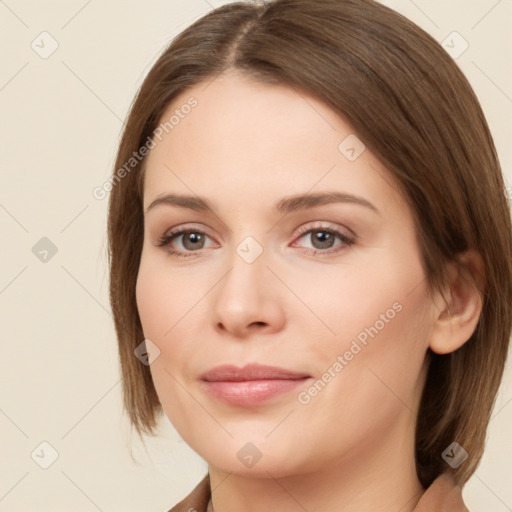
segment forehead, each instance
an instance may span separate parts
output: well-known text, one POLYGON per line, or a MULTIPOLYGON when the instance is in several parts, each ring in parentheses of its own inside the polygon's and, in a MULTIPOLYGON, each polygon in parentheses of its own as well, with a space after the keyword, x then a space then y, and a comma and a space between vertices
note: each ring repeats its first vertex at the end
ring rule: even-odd
POLYGON ((393 179, 388 172, 363 144, 346 121, 314 96, 286 85, 265 84, 238 73, 229 73, 196 85, 178 96, 167 108, 160 120, 161 140, 155 139, 156 145, 147 157, 145 183, 145 207, 159 194, 170 191, 204 196, 219 195, 234 201, 238 198, 241 206, 273 200, 288 195, 334 189, 359 194, 374 195, 375 202, 397 201, 396 187, 391 186, 393 179))

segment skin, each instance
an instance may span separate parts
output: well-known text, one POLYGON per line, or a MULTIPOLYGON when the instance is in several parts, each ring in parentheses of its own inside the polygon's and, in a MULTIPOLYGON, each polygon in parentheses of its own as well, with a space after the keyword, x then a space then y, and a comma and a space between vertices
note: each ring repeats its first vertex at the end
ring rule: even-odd
POLYGON ((444 292, 446 304, 439 293, 429 296, 411 209, 399 193, 393 177, 367 148, 355 161, 349 161, 338 149, 339 143, 354 132, 348 123, 313 96, 282 85, 267 85, 231 71, 206 84, 199 84, 175 99, 161 119, 165 120, 192 95, 199 104, 152 149, 145 163, 144 210, 156 199, 170 193, 204 197, 212 206, 211 211, 197 211, 162 203, 145 212, 144 242, 136 290, 137 302, 144 333, 161 351, 149 368, 164 411, 185 441, 208 462, 216 512, 280 510, 284 512, 301 510, 411 512, 424 491, 417 478, 414 459, 414 432, 418 405, 427 370, 425 357, 429 347, 438 352, 454 350, 469 338, 479 316, 479 297, 460 281, 455 271, 444 292), (263 363, 311 375, 299 388, 252 407, 240 407, 222 403, 205 391, 198 376, 219 364, 263 363), (298 393, 307 391, 352 345, 358 334, 376 323, 393 305, 402 307, 353 357, 308 403, 300 403, 298 393), (273 212, 274 205, 285 196, 340 191, 363 198, 378 210, 353 202, 333 203, 285 214, 273 212), (324 250, 306 229, 331 228, 354 241, 348 245, 336 236, 324 250), (156 244, 172 227, 205 233, 202 243, 178 235, 166 248, 156 244), (250 264, 237 254, 236 248, 250 235, 264 251, 250 264), (244 466, 236 455, 248 441, 257 447, 262 457, 253 467, 244 466), (170 249, 187 253, 185 258, 168 253, 170 249))

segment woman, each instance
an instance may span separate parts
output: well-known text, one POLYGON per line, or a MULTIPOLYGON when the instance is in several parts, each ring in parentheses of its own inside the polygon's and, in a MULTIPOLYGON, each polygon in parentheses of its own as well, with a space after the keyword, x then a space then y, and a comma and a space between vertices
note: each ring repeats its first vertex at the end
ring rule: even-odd
POLYGON ((467 80, 436 41, 404 17, 371 0, 277 0, 263 4, 235 3, 214 10, 178 35, 151 69, 134 102, 121 141, 112 182, 108 223, 112 304, 119 344, 126 408, 138 433, 152 433, 163 411, 186 442, 208 462, 208 475, 173 511, 294 510, 466 511, 460 490, 480 462, 490 415, 503 372, 512 325, 511 223, 500 166, 484 115, 467 80))

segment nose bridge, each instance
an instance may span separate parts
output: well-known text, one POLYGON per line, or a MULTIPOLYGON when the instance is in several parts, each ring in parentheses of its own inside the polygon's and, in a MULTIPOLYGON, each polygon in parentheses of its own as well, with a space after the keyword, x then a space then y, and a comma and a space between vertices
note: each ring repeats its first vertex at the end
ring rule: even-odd
POLYGON ((254 236, 245 236, 233 249, 226 258, 226 266, 230 269, 219 284, 217 293, 215 297, 214 312, 216 325, 222 325, 226 330, 240 334, 252 324, 272 326, 272 329, 278 328, 282 318, 276 295, 278 293, 276 280, 266 266, 269 262, 270 254, 254 236))
POLYGON ((240 243, 234 246, 227 259, 230 270, 226 276, 222 287, 224 291, 224 295, 223 299, 234 306, 239 299, 246 309, 250 305, 255 307, 259 299, 260 293, 265 293, 265 287, 268 293, 268 284, 268 270, 265 265, 268 263, 268 255, 261 244, 252 236, 246 236, 240 243))

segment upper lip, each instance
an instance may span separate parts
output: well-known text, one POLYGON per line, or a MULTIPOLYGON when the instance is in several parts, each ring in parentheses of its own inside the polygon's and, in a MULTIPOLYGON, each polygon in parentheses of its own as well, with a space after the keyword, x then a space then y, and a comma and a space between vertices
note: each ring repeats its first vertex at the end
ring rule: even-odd
POLYGON ((201 380, 212 382, 219 381, 247 381, 262 380, 285 379, 287 380, 302 379, 310 376, 306 373, 296 372, 278 367, 256 364, 248 364, 242 368, 232 365, 221 365, 213 368, 204 373, 200 376, 201 380))

